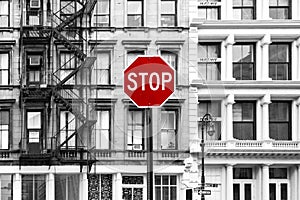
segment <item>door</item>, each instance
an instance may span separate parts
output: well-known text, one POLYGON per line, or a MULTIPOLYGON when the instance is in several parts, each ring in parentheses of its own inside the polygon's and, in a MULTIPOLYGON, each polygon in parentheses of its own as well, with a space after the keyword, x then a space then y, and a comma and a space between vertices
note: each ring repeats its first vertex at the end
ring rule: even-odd
POLYGON ((29 153, 41 153, 42 147, 42 141, 43 143, 42 136, 42 121, 41 116, 42 118, 42 112, 40 111, 28 111, 27 114, 27 143, 28 149, 27 149, 29 153))

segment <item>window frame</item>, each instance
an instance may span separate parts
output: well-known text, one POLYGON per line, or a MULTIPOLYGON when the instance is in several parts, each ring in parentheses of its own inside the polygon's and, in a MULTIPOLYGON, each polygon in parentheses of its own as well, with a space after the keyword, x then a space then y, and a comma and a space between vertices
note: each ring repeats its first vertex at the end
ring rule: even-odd
MULTIPOLYGON (((106 150, 110 150, 111 148, 112 132, 112 108, 110 107, 102 107, 98 108, 98 106, 96 109, 97 121, 94 128, 95 133, 94 131, 95 136, 94 134, 95 140, 95 149, 106 150), (101 132, 102 129, 96 129, 96 125, 98 122, 98 112, 102 112, 103 111, 108 111, 109 117, 108 115, 109 122, 108 129, 109 127, 108 132, 108 148, 97 148, 96 144, 97 136, 97 135, 102 133, 101 132), (96 132, 99 131, 100 131, 99 133, 96 132)), ((101 145, 101 140, 100 143, 101 145)))
MULTIPOLYGON (((3 112, 8 112, 8 125, 7 123, 8 127, 7 132, 8 133, 7 142, 8 146, 7 144, 7 148, 2 148, 2 143, 1 146, 0 150, 8 150, 10 149, 11 137, 12 137, 11 134, 12 133, 11 128, 11 109, 9 108, 1 108, 0 106, 0 113, 3 112)), ((1 127, 0 132, 1 133, 2 131, 3 129, 1 127)), ((0 136, 2 138, 3 138, 2 135, 2 133, 0 136)), ((1 126, 2 125, 4 124, 0 124, 0 128, 1 126)), ((1 113, 0 115, 1 117, 1 113)))
MULTIPOLYGON (((255 172, 254 168, 250 167, 234 167, 233 170, 233 189, 234 191, 235 189, 234 185, 239 185, 238 190, 239 188, 239 197, 236 199, 242 200, 246 200, 245 195, 245 187, 246 185, 250 185, 251 187, 251 196, 250 200, 255 194, 254 190, 255 180, 255 172), (235 172, 236 169, 251 169, 251 177, 235 177, 236 173, 235 172)), ((235 194, 233 190, 233 193, 233 199, 235 200, 235 194)))
POLYGON ((253 61, 251 62, 236 62, 233 60, 232 59, 233 73, 233 78, 235 78, 237 80, 242 80, 240 81, 247 80, 256 80, 256 49, 256 45, 252 43, 235 43, 233 46, 233 48, 237 46, 248 46, 252 47, 252 54, 253 61), (243 77, 243 67, 239 67, 241 72, 240 77, 235 77, 235 66, 233 65, 248 65, 246 64, 252 65, 253 69, 252 70, 252 79, 242 79, 243 77))
POLYGON ((273 169, 273 167, 271 168, 269 168, 269 184, 270 196, 270 200, 274 200, 271 195, 271 185, 275 185, 275 193, 276 199, 280 200, 282 195, 281 192, 281 188, 282 184, 286 184, 287 188, 287 199, 290 199, 289 185, 289 168, 280 167, 276 167, 275 169, 279 169, 282 168, 287 169, 287 177, 285 178, 274 178, 270 177, 270 169, 273 169))
MULTIPOLYGON (((1 1, 7 1, 8 3, 8 14, 6 15, 0 13, 0 17, 6 16, 7 18, 7 26, 0 26, 3 27, 11 27, 11 23, 10 20, 11 16, 10 9, 11 5, 10 7, 10 1, 8 0, 0 0, 1 1)), ((0 24, 2 24, 1 22, 0 24)))
MULTIPOLYGON (((97 51, 99 50, 95 51, 95 55, 96 57, 101 54, 105 54, 104 53, 108 55, 108 62, 109 64, 107 68, 97 68, 97 60, 100 60, 98 59, 97 59, 92 70, 95 72, 90 74, 91 78, 92 85, 111 85, 111 76, 112 76, 111 72, 112 68, 111 65, 112 57, 112 53, 109 49, 108 51, 102 50, 97 51), (107 73, 107 83, 98 83, 98 78, 101 81, 98 76, 98 72, 104 72, 102 71, 106 71, 107 73), (94 74, 96 75, 93 75, 94 74)), ((101 74, 103 73, 99 73, 101 74)))
POLYGON ((179 126, 180 112, 180 108, 163 107, 162 111, 161 109, 160 120, 161 126, 160 130, 161 134, 160 141, 161 150, 177 150, 179 145, 178 144, 178 130, 179 126), (169 147, 170 148, 163 148, 163 144, 162 146, 163 140, 162 135, 164 130, 167 130, 167 133, 170 129, 172 132, 172 130, 174 131, 175 143, 173 148, 169 147), (162 123, 162 114, 165 112, 170 113, 174 113, 174 129, 171 129, 163 128, 162 123))
POLYGON ((26 112, 26 130, 27 140, 26 142, 27 144, 32 143, 39 143, 40 147, 43 148, 46 146, 45 141, 46 138, 45 137, 44 132, 45 134, 44 128, 45 124, 44 126, 45 121, 44 123, 45 118, 44 114, 45 114, 43 109, 27 109, 26 112), (40 128, 29 128, 28 125, 28 113, 30 113, 31 112, 39 112, 40 114, 40 128), (30 131, 38 131, 39 133, 39 142, 30 142, 30 131))
POLYGON ((93 13, 92 27, 110 27, 111 25, 111 0, 97 0, 97 3, 101 1, 108 1, 108 13, 97 13, 97 4, 96 7, 94 14, 93 13), (100 22, 97 21, 97 17, 108 17, 108 23, 104 23, 100 22), (101 24, 105 24, 106 25, 101 25, 99 26, 94 24, 99 24, 97 23, 101 24))
MULTIPOLYGON (((235 139, 242 140, 246 140, 244 139, 242 139, 234 137, 235 135, 234 130, 235 124, 244 124, 248 123, 247 124, 251 123, 253 128, 252 139, 246 139, 248 140, 256 140, 256 134, 257 136, 256 131, 256 102, 254 101, 236 101, 233 105, 233 111, 232 109, 233 115, 233 136, 235 139), (238 104, 246 104, 247 103, 248 103, 252 104, 253 112, 253 117, 252 121, 248 120, 246 121, 242 120, 240 121, 234 120, 234 106, 238 104)), ((243 113, 243 106, 241 105, 241 110, 243 113)))
POLYGON ((207 57, 199 57, 199 55, 197 55, 198 57, 198 78, 202 80, 217 81, 221 80, 221 60, 222 62, 221 55, 221 43, 219 42, 199 42, 198 45, 198 54, 200 53, 199 50, 200 46, 205 47, 206 51, 207 54, 209 46, 216 46, 217 48, 218 53, 217 58, 209 58, 206 54, 205 56, 207 57), (216 68, 217 72, 217 74, 214 74, 218 77, 215 79, 208 79, 208 71, 209 73, 208 66, 210 64, 214 64, 216 68), (204 64, 205 66, 205 78, 200 77, 201 67, 200 69, 200 64, 204 64))
POLYGON ((248 5, 244 6, 244 4, 243 6, 244 0, 240 0, 242 1, 241 3, 242 5, 237 6, 233 4, 233 12, 234 14, 234 10, 241 10, 241 19, 233 18, 236 20, 255 20, 256 18, 256 0, 252 0, 253 2, 253 6, 246 6, 248 5), (251 19, 243 19, 243 9, 252 9, 253 13, 253 15, 251 19))
MULTIPOLYGON (((291 64, 292 54, 292 50, 291 43, 278 42, 274 42, 269 45, 269 64, 268 62, 269 66, 268 65, 269 69, 269 76, 273 81, 280 80, 291 80, 292 68, 291 64), (288 46, 287 50, 288 48, 288 62, 276 62, 272 61, 271 63, 270 58, 270 49, 272 45, 286 45, 288 46), (278 79, 276 75, 276 77, 274 80, 273 77, 272 78, 270 74, 271 68, 272 63, 274 65, 282 64, 286 64, 288 65, 288 69, 286 70, 288 70, 287 79, 278 79)), ((278 53, 277 55, 277 60, 278 58, 278 53)))
POLYGON ((269 114, 270 112, 270 105, 271 105, 277 103, 284 103, 288 105, 288 113, 289 111, 287 118, 288 116, 288 121, 283 121, 279 120, 279 121, 270 119, 271 115, 269 115, 269 136, 270 138, 278 141, 283 141, 276 138, 271 138, 271 127, 270 129, 271 124, 283 124, 287 123, 288 127, 287 139, 283 140, 284 141, 291 141, 292 139, 292 102, 290 101, 273 101, 271 102, 273 103, 269 104, 269 114))
MULTIPOLYGON (((61 50, 63 51, 59 51, 59 58, 58 67, 56 71, 53 73, 59 72, 57 77, 57 75, 54 75, 61 81, 69 74, 77 68, 79 62, 80 62, 78 58, 71 52, 66 50, 61 50), (62 76, 62 71, 65 72, 71 71, 68 73, 67 74, 64 78, 60 77, 62 76), (64 63, 62 63, 62 57, 63 53, 66 62, 64 63), (72 67, 68 68, 62 68, 62 66, 66 66, 69 65, 72 67), (70 64, 67 63, 71 62, 70 63, 70 64), (67 56, 69 55, 70 57, 67 56), (75 61, 70 61, 73 60, 75 61), (73 64, 74 66, 71 65, 73 64)), ((76 85, 77 83, 77 73, 70 78, 70 79, 66 81, 65 85, 76 85)))
POLYGON ((175 13, 171 14, 167 13, 168 14, 162 13, 162 8, 160 14, 160 26, 163 27, 174 27, 178 26, 178 18, 177 14, 178 16, 177 0, 160 0, 161 6, 160 4, 161 8, 164 6, 162 6, 162 2, 166 1, 173 2, 174 2, 174 7, 175 5, 174 9, 175 13), (168 26, 163 25, 162 20, 163 16, 169 16, 174 17, 174 22, 173 24, 169 26, 167 25, 168 26))
MULTIPOLYGON (((30 188, 30 185, 33 187, 28 189, 32 189, 33 190, 28 192, 33 194, 33 196, 32 200, 36 200, 38 199, 40 200, 40 196, 35 197, 35 195, 36 195, 34 191, 35 191, 36 181, 41 181, 43 182, 41 183, 46 185, 46 175, 44 174, 22 174, 22 183, 21 187, 22 189, 21 188, 22 193, 21 194, 23 200, 23 196, 24 194, 23 192, 27 190, 24 187, 24 185, 27 183, 29 185, 30 188), (30 181, 29 179, 26 183, 24 176, 27 177, 29 177, 30 181), (40 180, 36 178, 39 177, 43 177, 43 180, 40 180)), ((42 200, 46 200, 46 186, 45 188, 44 195, 44 199, 42 200)))
POLYGON ((205 2, 206 1, 198 3, 197 10, 198 18, 199 18, 202 20, 213 20, 211 21, 221 20, 221 0, 216 1, 218 2, 207 2, 209 1, 205 2), (217 14, 216 19, 208 19, 208 10, 210 9, 217 9, 217 14), (201 19, 199 15, 200 9, 205 9, 205 18, 202 18, 201 19))
POLYGON ((209 137, 213 137, 214 136, 209 136, 208 133, 205 133, 205 140, 210 140, 215 141, 220 140, 222 139, 222 135, 221 131, 222 127, 222 101, 220 100, 201 100, 199 101, 198 102, 197 112, 198 124, 198 133, 201 139, 202 136, 201 131, 202 131, 201 129, 202 117, 204 116, 200 116, 201 112, 200 111, 200 104, 206 104, 205 107, 206 111, 205 112, 205 114, 209 112, 214 120, 213 122, 216 129, 216 126, 218 130, 214 130, 219 134, 217 139, 212 138, 211 140, 209 137), (217 111, 219 116, 215 116, 211 114, 213 114, 211 111, 212 104, 218 104, 218 107, 221 108, 217 111))
MULTIPOLYGON (((73 189, 70 187, 68 187, 70 183, 74 186, 74 185, 77 186, 79 188, 74 187, 74 192, 77 192, 72 196, 75 197, 77 197, 77 199, 71 199, 72 197, 66 195, 65 198, 60 198, 59 200, 74 200, 79 200, 80 198, 78 194, 79 194, 80 188, 80 174, 76 174, 70 173, 72 174, 65 174, 57 173, 55 174, 55 178, 54 185, 55 191, 58 191, 58 188, 62 190, 65 190, 65 194, 70 193, 69 188, 73 189), (58 187, 61 185, 57 184, 59 181, 66 186, 62 187, 58 187), (76 182, 76 185, 75 184, 76 182)), ((62 192, 60 191, 61 192, 57 192, 54 194, 55 200, 58 200, 56 196, 58 194, 62 192)), ((58 196, 60 197, 64 197, 64 196, 58 196)))
POLYGON ((127 0, 127 23, 127 27, 144 27, 144 0, 127 0), (128 3, 130 2, 141 2, 141 14, 135 14, 129 13, 128 7, 129 7, 128 3), (140 16, 141 18, 141 24, 140 24, 137 26, 135 26, 129 25, 129 20, 128 18, 131 16, 140 16))
MULTIPOLYGON (((26 75, 27 73, 26 81, 27 85, 33 86, 37 86, 43 83, 44 79, 43 75, 44 67, 44 52, 42 51, 27 51, 26 54, 26 75), (32 56, 39 56, 39 64, 37 65, 31 65, 30 61, 32 56), (38 80, 36 81, 31 81, 30 75, 31 73, 29 72, 37 72, 39 77, 38 76, 38 80)), ((36 76, 35 76, 34 80, 35 80, 36 76)))
POLYGON ((10 51, 0 51, 0 54, 7 54, 8 59, 7 62, 8 64, 7 69, 4 69, 0 68, 0 71, 7 71, 8 75, 7 84, 2 84, 0 81, 0 86, 4 86, 11 85, 10 81, 11 83, 11 58, 10 54, 11 55, 10 51))
POLYGON ((179 184, 178 177, 176 174, 155 174, 154 177, 154 196, 155 200, 160 199, 164 199, 163 192, 163 188, 168 188, 168 199, 172 200, 175 198, 171 198, 171 188, 174 187, 175 187, 175 195, 176 193, 175 199, 177 199, 179 198, 178 193, 179 184), (163 177, 166 176, 168 177, 168 183, 167 185, 163 184, 163 177), (175 177, 176 183, 175 185, 171 184, 171 177, 175 177), (160 190, 160 198, 157 197, 156 194, 157 193, 156 190, 158 187, 160 190), (160 177, 160 184, 157 184, 156 179, 156 178, 160 177))
MULTIPOLYGON (((286 6, 278 5, 279 1, 278 3, 278 0, 277 1, 277 6, 273 6, 269 5, 269 15, 270 19, 277 20, 283 20, 292 19, 292 1, 290 0, 288 0, 288 6, 286 6), (283 8, 287 8, 288 14, 287 18, 271 18, 270 13, 271 15, 271 9, 285 9, 283 8)), ((278 17, 278 10, 276 10, 276 14, 278 17)))
MULTIPOLYGON (((75 115, 71 112, 63 108, 61 109, 59 109, 58 123, 59 137, 59 144, 63 143, 69 136, 73 134, 73 130, 75 132, 77 129, 77 120, 75 115), (62 112, 69 113, 75 117, 69 121, 65 116, 65 118, 64 127, 62 127, 61 121, 62 113, 64 113, 62 112), (74 121, 74 129, 70 129, 68 128, 64 130, 65 134, 65 139, 62 141, 61 131, 69 124, 72 123, 73 119, 74 121), (69 134, 70 133, 72 134, 69 134)), ((66 150, 70 149, 72 150, 78 147, 77 143, 78 141, 77 134, 76 134, 72 137, 74 137, 74 142, 75 146, 71 146, 68 144, 72 143, 71 140, 73 139, 71 139, 65 144, 61 147, 61 149, 66 150)))
POLYGON ((145 109, 141 109, 130 107, 128 108, 127 123, 127 131, 126 146, 126 150, 129 151, 142 151, 146 150, 146 143, 145 138, 146 140, 145 119, 146 121, 145 116, 146 116, 145 109), (142 144, 134 144, 134 127, 136 126, 141 126, 142 130, 142 144), (133 120, 131 125, 130 123, 129 124, 130 120, 131 114, 133 114, 133 112, 141 112, 142 116, 142 119, 141 124, 137 123, 133 123, 133 120), (129 144, 128 138, 129 134, 128 136, 129 127, 131 126, 131 144, 129 144), (141 145, 141 148, 139 149, 135 149, 134 145, 141 145), (128 147, 132 146, 131 147, 131 148, 128 147))

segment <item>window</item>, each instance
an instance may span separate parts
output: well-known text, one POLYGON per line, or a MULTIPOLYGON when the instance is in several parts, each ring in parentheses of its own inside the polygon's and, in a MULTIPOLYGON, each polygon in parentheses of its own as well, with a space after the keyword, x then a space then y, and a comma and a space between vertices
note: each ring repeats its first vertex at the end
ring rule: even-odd
POLYGON ((42 133, 42 121, 41 116, 42 116, 40 111, 28 111, 27 114, 27 123, 28 141, 30 143, 39 143, 40 141, 40 137, 42 133))
POLYGON ((199 79, 204 80, 220 80, 220 66, 221 62, 220 55, 220 44, 218 43, 214 43, 210 44, 200 43, 198 46, 198 59, 199 57, 198 64, 198 75, 199 79))
POLYGON ((71 0, 60 0, 60 16, 62 20, 65 20, 71 16, 76 12, 76 2, 71 0))
POLYGON ((270 200, 288 200, 288 172, 287 168, 269 168, 269 177, 270 181, 269 188, 270 196, 270 200))
POLYGON ((155 200, 176 200, 177 198, 177 176, 175 175, 155 175, 155 200))
POLYGON ((243 20, 248 20, 255 19, 255 0, 233 0, 233 15, 234 19, 243 20))
POLYGON ((161 149, 176 149, 177 147, 177 111, 173 110, 164 110, 162 111, 161 112, 161 149))
POLYGON ((238 45, 233 45, 233 77, 237 80, 254 80, 255 78, 255 64, 254 57, 255 57, 254 52, 254 45, 250 44, 236 44, 238 45))
POLYGON ((270 18, 275 19, 291 19, 291 0, 270 0, 269 3, 269 12, 270 18))
POLYGON ((233 134, 234 138, 241 140, 254 140, 256 139, 255 128, 255 103, 253 102, 236 102, 233 106, 233 134))
MULTIPOLYGON (((60 111, 60 142, 61 144, 65 141, 75 132, 76 126, 76 121, 75 117, 71 112, 67 111, 60 111)), ((75 148, 76 146, 76 135, 73 135, 73 136, 67 143, 62 146, 65 148, 75 148)))
POLYGON ((201 136, 202 132, 201 134, 202 123, 201 121, 203 116, 207 113, 211 114, 211 117, 212 115, 214 121, 213 122, 215 130, 215 134, 211 135, 204 129, 205 140, 221 140, 221 101, 200 101, 198 105, 198 126, 199 136, 201 136))
POLYGON ((177 18, 176 13, 177 9, 176 4, 176 0, 161 0, 161 26, 166 27, 173 27, 177 25, 177 18))
MULTIPOLYGON (((9 53, 0 52, 0 85, 9 85, 10 80, 9 79, 10 75, 9 66, 9 53)), ((1 10, 1 6, 0 8, 1 10)))
POLYGON ((290 46, 289 44, 279 43, 273 43, 269 45, 269 76, 274 80, 291 80, 291 75, 290 56, 290 46))
POLYGON ((269 106, 269 128, 270 138, 277 140, 291 140, 291 128, 290 115, 291 111, 290 102, 279 102, 273 101, 269 106))
POLYGON ((252 172, 252 168, 233 168, 233 192, 233 200, 252 200, 252 185, 254 184, 252 172))
POLYGON ((0 110, 0 149, 9 149, 9 128, 10 118, 10 114, 8 110, 0 110))
POLYGON ((98 27, 109 27, 110 25, 110 0, 98 0, 96 6, 94 10, 94 13, 93 26, 98 27))
POLYGON ((45 175, 22 175, 22 200, 46 200, 46 179, 45 175))
POLYGON ((144 148, 144 113, 143 111, 135 110, 129 110, 128 120, 128 124, 127 129, 128 129, 127 140, 127 149, 130 150, 143 150, 144 148))
POLYGON ((146 54, 143 52, 145 51, 128 51, 127 54, 127 66, 129 66, 138 56, 146 54))
MULTIPOLYGON (((73 54, 69 52, 61 52, 60 55, 60 64, 58 72, 60 73, 58 78, 59 78, 60 81, 64 80, 70 73, 76 69, 77 65, 79 62, 76 56, 73 54)), ((75 75, 71 77, 65 84, 75 84, 76 80, 76 75, 75 75)))
POLYGON ((110 65, 111 61, 110 57, 111 53, 109 52, 97 52, 96 55, 97 58, 95 63, 94 66, 92 74, 92 82, 93 84, 102 85, 106 85, 110 84, 110 65))
POLYGON ((122 176, 122 199, 125 200, 135 200, 142 199, 144 198, 143 189, 145 187, 144 182, 144 177, 142 176, 122 176))
POLYGON ((98 149, 109 149, 110 147, 110 120, 111 116, 110 115, 110 110, 97 110, 97 121, 94 127, 95 127, 94 133, 95 135, 95 148, 98 149))
POLYGON ((92 173, 88 174, 88 197, 89 195, 88 199, 91 200, 95 200, 99 199, 103 200, 109 200, 113 199, 112 195, 113 187, 113 175, 111 174, 99 174, 92 173))
POLYGON ((42 77, 42 64, 43 58, 41 54, 39 56, 37 53, 33 54, 32 53, 27 55, 27 81, 28 85, 37 85, 41 83, 42 77))
POLYGON ((198 17, 203 20, 220 20, 221 16, 220 18, 221 13, 220 11, 221 7, 220 0, 211 0, 209 1, 201 1, 199 2, 198 11, 198 17))
POLYGON ((29 6, 27 3, 26 10, 26 25, 34 26, 35 25, 41 25, 42 23, 42 9, 40 0, 29 0, 29 6))
POLYGON ((1 187, 0 194, 0 199, 3 200, 12 200, 13 198, 13 175, 0 175, 0 189, 1 187))
POLYGON ((143 26, 143 1, 141 0, 128 0, 127 3, 127 26, 132 27, 138 27, 143 26))
POLYGON ((80 179, 79 174, 74 175, 70 174, 71 175, 60 174, 56 174, 55 177, 55 200, 79 200, 80 183, 80 179))
MULTIPOLYGON (((175 70, 177 74, 178 66, 178 58, 177 54, 169 51, 161 51, 161 55, 164 60, 172 67, 175 69, 175 70)), ((177 83, 177 78, 176 81, 177 83)))
POLYGON ((0 0, 0 27, 9 27, 9 10, 10 12, 9 0, 0 0))

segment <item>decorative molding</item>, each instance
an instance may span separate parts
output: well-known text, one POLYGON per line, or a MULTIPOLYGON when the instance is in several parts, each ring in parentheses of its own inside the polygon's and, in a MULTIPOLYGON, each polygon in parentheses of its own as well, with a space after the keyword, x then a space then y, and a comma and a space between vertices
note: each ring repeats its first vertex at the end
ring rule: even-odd
POLYGON ((117 40, 89 40, 88 43, 94 45, 116 45, 117 44, 117 40))
POLYGON ((157 45, 183 45, 185 42, 185 40, 158 40, 154 43, 157 45))
POLYGON ((151 40, 123 40, 122 43, 124 45, 149 45, 151 42, 151 40))

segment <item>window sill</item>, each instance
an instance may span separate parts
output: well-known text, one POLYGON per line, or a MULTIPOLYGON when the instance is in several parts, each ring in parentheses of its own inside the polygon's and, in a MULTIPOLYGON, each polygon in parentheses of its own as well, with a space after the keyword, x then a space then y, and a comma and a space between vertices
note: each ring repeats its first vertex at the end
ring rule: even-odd
POLYGON ((91 29, 90 27, 91 31, 103 31, 116 32, 116 28, 114 27, 91 27, 91 29))
POLYGON ((112 90, 116 89, 116 85, 93 85, 92 84, 91 89, 103 89, 112 90))
POLYGON ((130 31, 141 31, 148 32, 150 28, 149 27, 145 27, 142 26, 138 27, 124 27, 124 30, 125 32, 130 31))
POLYGON ((181 32, 186 28, 182 27, 158 27, 158 31, 160 32, 167 31, 176 31, 181 32))
POLYGON ((18 87, 16 86, 2 85, 0 85, 0 90, 13 90, 14 87, 18 87))

